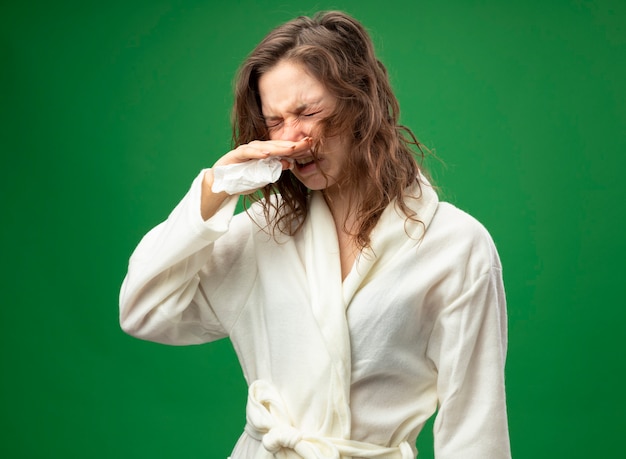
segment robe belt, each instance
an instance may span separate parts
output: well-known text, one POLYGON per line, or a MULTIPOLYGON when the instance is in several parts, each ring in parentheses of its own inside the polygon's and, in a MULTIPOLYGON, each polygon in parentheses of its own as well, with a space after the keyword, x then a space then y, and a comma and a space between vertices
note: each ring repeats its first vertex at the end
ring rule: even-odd
POLYGON ((385 447, 369 443, 302 432, 292 425, 287 413, 285 405, 276 388, 267 381, 257 380, 250 385, 246 410, 247 424, 245 430, 248 435, 262 443, 263 449, 258 452, 255 459, 268 459, 272 458, 285 459, 340 459, 349 457, 388 459, 415 459, 414 454, 407 440, 395 447, 385 447))

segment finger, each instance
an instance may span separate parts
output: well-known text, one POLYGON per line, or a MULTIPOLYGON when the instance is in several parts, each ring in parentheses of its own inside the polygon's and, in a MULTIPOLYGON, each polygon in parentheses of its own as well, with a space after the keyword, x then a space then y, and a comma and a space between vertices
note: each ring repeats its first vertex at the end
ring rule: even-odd
POLYGON ((296 142, 279 140, 263 141, 254 141, 239 146, 225 155, 215 163, 215 166, 219 166, 266 158, 270 156, 278 156, 287 157, 295 153, 298 153, 309 149, 311 144, 311 139, 308 137, 296 142))
POLYGON ((218 160, 215 164, 215 166, 221 166, 245 162, 250 160, 267 158, 269 155, 268 149, 262 150, 246 144, 247 145, 242 145, 231 151, 218 160))
POLYGON ((282 140, 278 139, 262 141, 258 140, 253 141, 247 144, 248 145, 262 149, 264 148, 277 149, 282 149, 280 148, 289 149, 294 147, 297 147, 309 138, 303 138, 302 140, 296 141, 282 140))
POLYGON ((282 142, 272 145, 273 148, 268 148, 268 145, 264 146, 264 148, 267 148, 271 156, 280 156, 287 157, 305 151, 310 150, 312 143, 312 139, 308 137, 301 140, 294 142, 284 143, 282 142))
POLYGON ((289 170, 293 169, 294 161, 292 160, 285 159, 281 158, 280 160, 283 170, 289 170))
POLYGON ((232 153, 232 157, 240 161, 243 161, 253 159, 261 159, 270 156, 281 156, 302 148, 304 146, 297 142, 285 141, 254 141, 250 143, 242 145, 235 149, 232 153))

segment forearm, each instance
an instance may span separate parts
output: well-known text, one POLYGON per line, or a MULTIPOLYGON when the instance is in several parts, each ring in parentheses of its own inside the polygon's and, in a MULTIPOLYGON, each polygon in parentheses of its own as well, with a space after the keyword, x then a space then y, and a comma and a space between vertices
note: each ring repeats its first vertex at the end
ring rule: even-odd
POLYGON ((205 221, 214 216, 217 211, 230 196, 230 195, 225 192, 214 193, 212 189, 214 177, 211 169, 207 169, 204 173, 202 181, 201 199, 200 208, 202 219, 205 221))
MULTIPOLYGON (((214 242, 228 231, 236 202, 236 197, 229 202, 222 200, 220 206, 209 220, 203 221, 200 214, 202 188, 204 179, 204 173, 197 177, 190 190, 165 221, 146 234, 133 253, 120 294, 120 324, 126 332, 139 338, 172 344, 189 344, 213 339, 204 331, 219 329, 219 324, 201 289, 199 273, 208 263, 214 248, 214 242)), ((222 274, 217 267, 211 273, 212 277, 219 278, 222 274)))
POLYGON ((436 458, 441 459, 472 458, 510 459, 510 454, 504 376, 504 369, 506 354, 506 322, 505 301, 499 269, 493 268, 490 273, 483 275, 472 287, 442 313, 434 330, 433 337, 438 343, 433 343, 438 352, 433 357, 438 369, 438 392, 440 406, 434 428, 436 458))

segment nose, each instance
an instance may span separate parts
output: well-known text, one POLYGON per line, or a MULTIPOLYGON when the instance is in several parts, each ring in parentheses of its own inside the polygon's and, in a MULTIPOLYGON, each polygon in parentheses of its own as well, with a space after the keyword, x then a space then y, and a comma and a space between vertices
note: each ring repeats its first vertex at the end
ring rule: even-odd
POLYGON ((310 135, 298 119, 294 118, 294 119, 284 121, 280 134, 280 140, 298 141, 310 135))

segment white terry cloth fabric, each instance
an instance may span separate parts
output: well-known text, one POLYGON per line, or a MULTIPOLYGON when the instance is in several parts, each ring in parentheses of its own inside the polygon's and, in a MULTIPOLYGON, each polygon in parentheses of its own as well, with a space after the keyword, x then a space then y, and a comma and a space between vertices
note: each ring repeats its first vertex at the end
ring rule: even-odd
POLYGON ((407 441, 402 442, 398 447, 383 447, 376 445, 339 438, 304 433, 293 426, 289 417, 288 410, 277 391, 269 382, 258 380, 250 384, 247 408, 247 418, 246 433, 263 444, 263 449, 258 450, 255 459, 271 459, 276 458, 283 459, 296 458, 311 459, 351 457, 388 459, 414 459, 414 454, 411 447, 407 441))
POLYGON ((232 195, 239 194, 260 188, 270 183, 274 183, 279 179, 283 169, 279 157, 269 157, 259 160, 252 160, 240 163, 214 167, 213 170, 214 181, 212 187, 212 191, 216 193, 224 191, 232 195))
POLYGON ((211 220, 202 221, 200 214, 201 173, 184 199, 163 222, 146 235, 132 255, 120 295, 120 319, 123 329, 136 337, 176 345, 203 343, 226 337, 231 339, 250 389, 247 426, 232 454, 232 459, 300 457, 297 451, 330 444, 344 457, 348 456, 338 446, 354 442, 368 443, 373 449, 392 448, 405 459, 407 443, 415 456, 415 439, 428 419, 439 407, 434 429, 436 459, 510 459, 504 387, 504 364, 506 353, 506 307, 499 258, 489 234, 476 220, 447 203, 440 203, 431 187, 422 184, 423 195, 409 198, 407 203, 421 222, 408 221, 392 204, 386 209, 371 236, 372 248, 361 254, 342 283, 338 241, 332 216, 320 192, 312 192, 310 214, 302 230, 293 237, 267 235, 261 212, 254 210, 233 216, 238 197, 230 197, 211 220), (270 414, 259 411, 259 402, 270 414))

